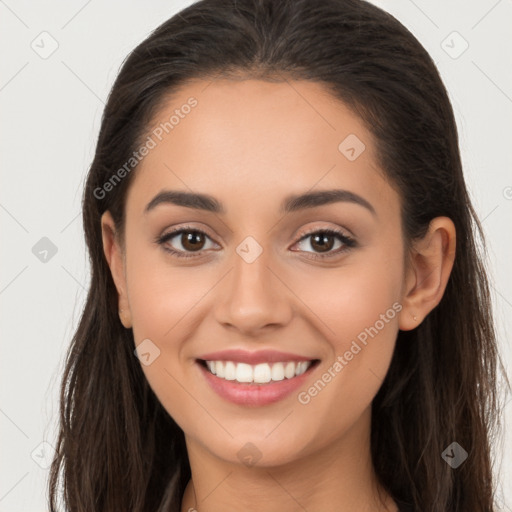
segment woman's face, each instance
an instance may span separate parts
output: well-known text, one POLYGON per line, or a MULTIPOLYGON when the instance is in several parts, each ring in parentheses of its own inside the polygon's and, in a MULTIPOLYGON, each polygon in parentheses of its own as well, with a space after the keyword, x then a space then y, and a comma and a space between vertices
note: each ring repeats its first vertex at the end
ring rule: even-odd
POLYGON ((117 281, 126 320, 131 326, 144 373, 163 406, 185 432, 189 450, 200 450, 211 457, 238 464, 278 465, 290 462, 342 442, 356 443, 367 438, 371 403, 387 373, 400 324, 401 301, 408 285, 405 269, 399 197, 377 169, 373 140, 363 123, 319 84, 302 81, 278 83, 218 80, 190 82, 161 110, 151 127, 149 148, 138 167, 127 196, 124 256, 117 281), (200 359, 223 361, 225 376, 251 380, 255 371, 260 379, 276 378, 269 383, 245 384, 210 374, 200 359), (173 203, 165 192, 210 195, 215 201, 188 200, 189 206, 173 203), (294 201, 294 196, 344 190, 331 202, 321 195, 310 200, 294 201), (319 361, 300 376, 291 378, 300 359, 319 361), (237 349, 238 354, 207 354, 237 349), (225 361, 246 361, 238 367, 225 361), (168 235, 182 228, 186 233, 168 235), (179 257, 169 251, 174 250, 187 257, 179 257))

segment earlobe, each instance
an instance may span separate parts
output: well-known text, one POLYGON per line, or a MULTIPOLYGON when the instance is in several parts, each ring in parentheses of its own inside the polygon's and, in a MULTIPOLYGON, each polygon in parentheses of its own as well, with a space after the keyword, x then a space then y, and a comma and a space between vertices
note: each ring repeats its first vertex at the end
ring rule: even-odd
POLYGON ((410 262, 405 282, 399 326, 400 330, 411 330, 418 326, 421 322, 438 304, 441 300, 454 264, 456 248, 456 231, 452 220, 447 217, 437 217, 430 222, 429 229, 425 236, 414 244, 410 258, 410 262))
POLYGON ((131 317, 131 313, 128 300, 126 282, 123 252, 116 234, 115 224, 109 211, 106 211, 101 218, 101 223, 103 247, 104 254, 110 269, 112 277, 118 293, 118 303, 120 320, 125 328, 131 328, 132 324, 131 317))

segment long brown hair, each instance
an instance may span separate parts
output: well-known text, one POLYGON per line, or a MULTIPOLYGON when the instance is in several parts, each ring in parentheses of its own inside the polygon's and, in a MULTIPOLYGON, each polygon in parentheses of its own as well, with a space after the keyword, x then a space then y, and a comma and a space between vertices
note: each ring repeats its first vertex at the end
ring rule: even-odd
POLYGON ((499 359, 493 322, 488 279, 484 265, 485 243, 482 229, 469 198, 463 176, 456 125, 447 92, 431 58, 414 36, 390 14, 362 0, 203 0, 189 6, 157 28, 126 58, 113 86, 104 111, 94 159, 89 171, 83 195, 83 221, 92 274, 86 304, 67 356, 61 388, 60 430, 49 481, 50 511, 56 511, 59 482, 68 512, 135 512, 178 511, 190 470, 183 433, 152 392, 135 356, 133 334, 119 322, 116 290, 102 248, 100 217, 108 209, 122 233, 126 192, 137 166, 113 184, 107 194, 103 186, 125 164, 147 136, 150 120, 173 92, 191 79, 237 78, 275 80, 299 79, 320 82, 357 114, 374 136, 379 164, 402 198, 402 226, 406 244, 425 234, 431 219, 443 215, 452 218, 458 235, 454 266, 441 302, 415 330, 399 333, 390 369, 372 405, 371 447, 374 466, 381 483, 395 499, 411 503, 422 512, 488 512, 494 510, 491 446, 499 421, 497 374, 499 359), (466 461, 453 470, 440 454, 455 440, 469 455, 466 461))

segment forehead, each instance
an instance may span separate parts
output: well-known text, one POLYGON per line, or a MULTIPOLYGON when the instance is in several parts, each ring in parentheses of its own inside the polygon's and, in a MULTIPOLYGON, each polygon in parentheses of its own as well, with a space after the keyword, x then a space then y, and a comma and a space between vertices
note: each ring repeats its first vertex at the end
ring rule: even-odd
POLYGON ((224 80, 197 80, 187 83, 169 97, 153 118, 148 128, 148 135, 154 141, 154 146, 140 162, 129 195, 129 202, 137 201, 139 210, 158 192, 166 188, 204 192, 221 198, 226 195, 226 204, 237 198, 245 203, 252 200, 254 208, 265 197, 266 206, 273 197, 277 201, 291 194, 299 194, 311 189, 343 188, 363 196, 371 202, 398 201, 396 194, 387 183, 376 163, 373 139, 363 122, 319 83, 306 81, 267 82, 260 80, 224 80))

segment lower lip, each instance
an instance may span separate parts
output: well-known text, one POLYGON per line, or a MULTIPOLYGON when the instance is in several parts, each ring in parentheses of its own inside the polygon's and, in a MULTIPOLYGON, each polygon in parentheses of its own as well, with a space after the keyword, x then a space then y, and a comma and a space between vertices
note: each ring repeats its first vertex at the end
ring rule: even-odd
POLYGON ((249 384, 239 383, 233 380, 227 380, 220 378, 213 374, 198 361, 197 364, 211 387, 219 396, 233 403, 248 406, 261 406, 277 402, 285 398, 303 385, 318 365, 318 362, 311 365, 306 372, 298 376, 280 381, 271 382, 266 384, 249 384))

